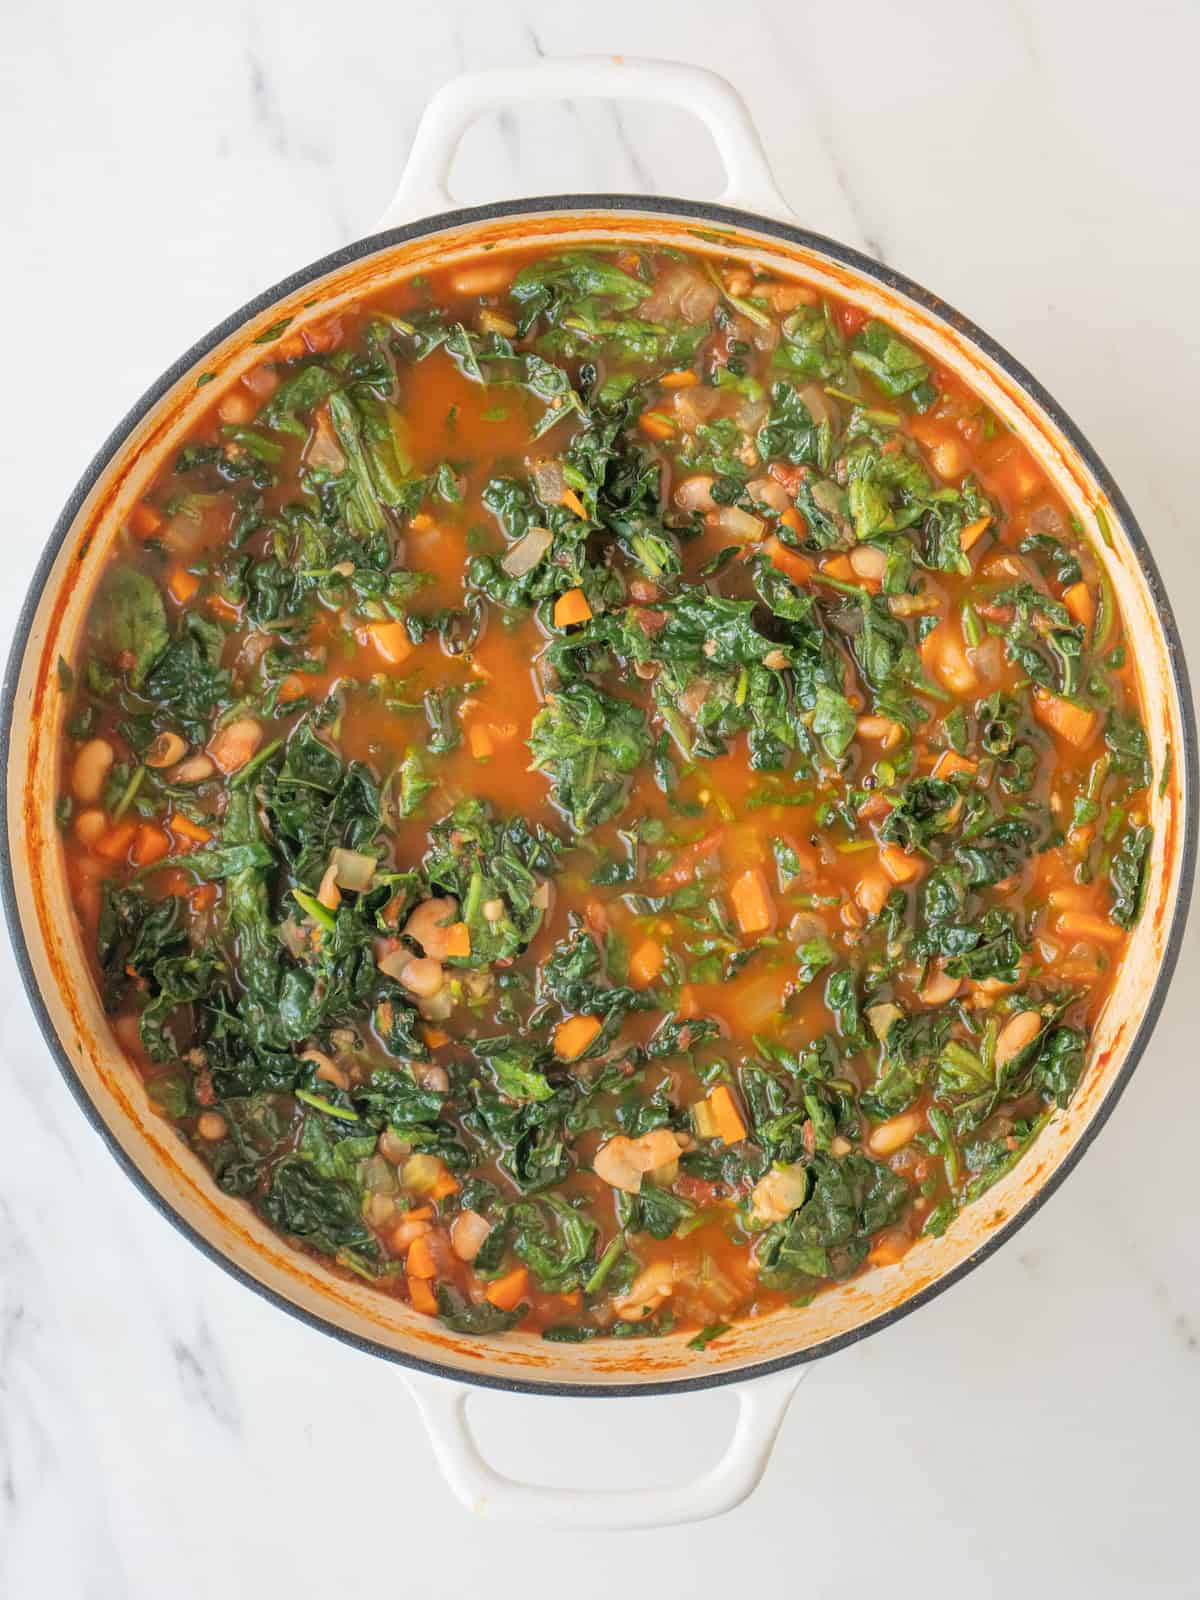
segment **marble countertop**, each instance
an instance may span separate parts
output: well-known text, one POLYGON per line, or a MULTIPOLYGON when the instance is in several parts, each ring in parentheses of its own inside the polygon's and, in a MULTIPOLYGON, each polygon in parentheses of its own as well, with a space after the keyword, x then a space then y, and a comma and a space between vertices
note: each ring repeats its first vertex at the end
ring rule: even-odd
MULTIPOLYGON (((0 967, 4 1134, 0 1162, 0 1593, 15 1600, 230 1600, 253 1595, 372 1597, 393 1585, 428 1596, 604 1596, 629 1590, 724 1593, 751 1574, 823 1597, 859 1597, 875 1579, 899 1597, 928 1591, 1106 1597, 1200 1594, 1192 1537, 1200 1408, 1200 1229, 1196 1176, 1200 1086, 1191 985, 1200 981, 1195 927, 1155 1038, 1116 1115, 1071 1181, 1005 1250, 914 1318, 820 1366, 798 1394, 759 1494, 724 1522, 637 1536, 542 1536, 475 1525, 444 1489, 409 1395, 395 1372, 280 1315, 199 1256, 124 1180, 69 1098, 30 1017, 6 949, 0 967)), ((19 0, 7 10, 0 101, 6 302, 0 467, 9 555, 0 571, 0 633, 6 643, 37 554, 69 489, 106 432, 179 350, 253 292, 370 226, 389 197, 425 96, 462 68, 584 50, 683 56, 725 72, 751 100, 783 191, 806 223, 869 251, 946 295, 1030 365, 1088 434, 1127 492, 1153 545, 1197 665, 1195 372, 1200 371, 1198 166, 1194 75, 1200 8, 1150 2, 1112 28, 1083 0, 834 5, 698 0, 404 4, 210 0, 207 5, 19 0)), ((694 124, 673 111, 593 105, 490 117, 467 135, 454 179, 463 201, 584 188, 712 194, 717 160, 694 124)), ((474 1407, 483 1443, 502 1467, 547 1480, 636 1484, 678 1478, 717 1453, 733 1406, 724 1395, 607 1404, 482 1397, 474 1407)))

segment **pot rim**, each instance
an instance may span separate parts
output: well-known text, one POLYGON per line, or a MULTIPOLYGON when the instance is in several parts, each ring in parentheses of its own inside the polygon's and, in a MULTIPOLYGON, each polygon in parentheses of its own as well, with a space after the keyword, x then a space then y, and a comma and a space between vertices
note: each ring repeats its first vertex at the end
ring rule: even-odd
POLYGON ((1196 718, 1180 632, 1149 545, 1122 491, 1081 430, 1026 368, 975 323, 909 277, 834 239, 799 226, 726 206, 662 196, 594 193, 525 198, 455 209, 363 237, 314 261, 256 295, 191 346, 143 393, 97 451, 60 513, 35 569, 20 611, 0 690, 0 761, 9 772, 17 684, 32 624, 49 575, 84 502, 133 429, 195 364, 252 318, 306 284, 384 249, 448 229, 525 214, 588 212, 634 212, 744 228, 816 252, 915 302, 975 345, 1030 397, 1081 458, 1115 509, 1133 550, 1165 637, 1171 674, 1179 701, 1183 749, 1173 753, 1183 814, 1179 884, 1158 973, 1120 1068, 1090 1119, 1055 1169, 1015 1214, 994 1230, 980 1248, 900 1304, 809 1348, 735 1369, 638 1383, 584 1383, 531 1380, 460 1369, 400 1351, 354 1332, 291 1301, 242 1268, 180 1215, 128 1156, 84 1089, 58 1036, 37 982, 19 913, 7 808, 0 808, 0 893, 18 971, 41 1032, 69 1091, 118 1164, 152 1206, 198 1249, 242 1285, 312 1328, 411 1371, 504 1392, 573 1398, 640 1397, 714 1388, 808 1364, 884 1330, 940 1295, 987 1259, 1041 1209, 1077 1165, 1114 1110, 1149 1042, 1180 954, 1195 873, 1198 823, 1195 799, 1200 786, 1196 718))

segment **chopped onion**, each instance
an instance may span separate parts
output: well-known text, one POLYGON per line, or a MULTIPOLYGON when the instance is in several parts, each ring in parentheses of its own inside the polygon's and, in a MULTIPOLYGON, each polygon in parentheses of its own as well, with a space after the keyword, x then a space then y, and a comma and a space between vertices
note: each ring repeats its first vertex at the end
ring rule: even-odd
POLYGON ((491 1230, 491 1225, 482 1215, 470 1210, 459 1212, 451 1226, 451 1246, 457 1256, 464 1261, 473 1263, 491 1230))
POLYGON ((721 531, 745 540, 756 540, 762 536, 764 529, 763 521, 738 507, 730 505, 722 505, 707 518, 708 525, 721 531))
POLYGON ((331 853, 330 864, 334 870, 337 884, 342 888, 358 892, 366 891, 372 880, 376 866, 375 858, 362 852, 335 847, 331 853))
POLYGON ((346 471, 346 460, 337 437, 327 408, 323 407, 313 415, 313 428, 305 447, 304 458, 306 465, 340 475, 346 471))
POLYGON ((552 535, 549 530, 539 527, 531 527, 506 553, 500 564, 507 575, 513 578, 523 576, 540 562, 552 543, 552 535))

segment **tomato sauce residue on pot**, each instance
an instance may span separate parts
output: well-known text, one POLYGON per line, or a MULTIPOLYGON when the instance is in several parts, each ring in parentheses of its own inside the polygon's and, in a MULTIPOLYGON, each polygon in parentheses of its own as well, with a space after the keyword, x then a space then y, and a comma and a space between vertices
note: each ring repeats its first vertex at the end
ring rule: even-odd
POLYGON ((1080 1082, 1093 1026, 1144 898, 1152 771, 1121 620, 1103 565, 1024 447, 973 394, 883 323, 799 283, 648 246, 503 251, 396 286, 298 335, 282 322, 262 337, 262 361, 224 392, 132 512, 96 590, 78 659, 59 667, 67 712, 59 817, 79 926, 119 1042, 223 1192, 241 1197, 285 1237, 463 1335, 521 1328, 561 1342, 692 1329, 700 1349, 740 1318, 799 1302, 942 1231, 1019 1160, 1080 1082))

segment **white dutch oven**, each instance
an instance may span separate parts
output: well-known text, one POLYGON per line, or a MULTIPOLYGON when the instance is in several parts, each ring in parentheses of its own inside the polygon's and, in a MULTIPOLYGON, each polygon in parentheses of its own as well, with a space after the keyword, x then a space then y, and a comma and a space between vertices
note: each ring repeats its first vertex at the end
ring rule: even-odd
POLYGON ((78 1102, 129 1176, 175 1225, 242 1282, 316 1327, 405 1368, 444 1471, 459 1498, 480 1514, 580 1528, 649 1526, 712 1516, 738 1503, 757 1484, 796 1383, 815 1359, 889 1325, 959 1279, 1026 1221, 1066 1176, 1112 1111, 1149 1038, 1178 952, 1193 874, 1196 834, 1197 745, 1178 630, 1148 548, 1113 480, 1078 431, 1029 374, 969 322, 899 274, 790 222, 744 104, 722 79, 695 68, 636 60, 573 60, 463 78, 443 89, 425 111, 402 183, 377 233, 299 272, 236 313, 171 367, 103 446, 66 507, 37 570, 8 665, 1 732, 7 771, 3 895, 22 974, 47 1040, 78 1102), (68 898, 54 813, 63 704, 53 664, 72 655, 93 586, 126 514, 214 396, 262 357, 254 337, 286 315, 295 331, 399 278, 511 242, 536 239, 549 249, 595 240, 651 239, 702 254, 735 255, 797 277, 883 317, 971 386, 1027 445, 1083 526, 1095 532, 1098 513, 1111 531, 1111 546, 1096 541, 1133 641, 1156 773, 1170 772, 1150 800, 1156 837, 1146 907, 1096 1031, 1088 1070, 1071 1107, 1056 1117, 1021 1164, 937 1239, 921 1239, 899 1263, 832 1289, 808 1305, 743 1324, 700 1354, 686 1348, 686 1335, 562 1347, 519 1333, 499 1339, 463 1339, 289 1248, 238 1201, 222 1195, 172 1129, 157 1116, 113 1039, 88 973, 68 898), (455 211, 444 185, 462 131, 481 112, 516 101, 586 97, 650 100, 689 108, 707 124, 729 177, 718 204, 610 195, 561 196, 455 211), (741 1403, 732 1439, 717 1468, 680 1488, 584 1494, 503 1480, 480 1459, 463 1414, 472 1384, 528 1395, 647 1396, 729 1383, 741 1403), (201 371, 215 371, 215 384, 196 391, 201 371))

